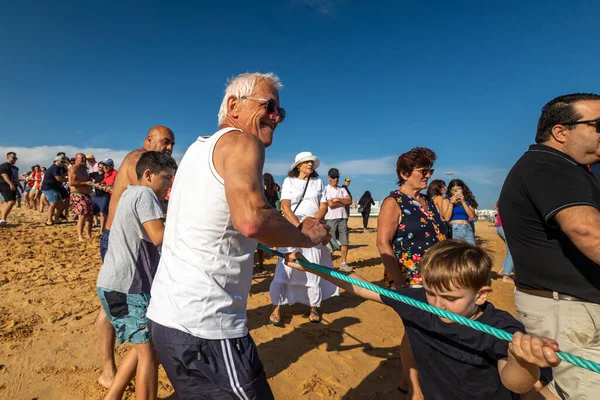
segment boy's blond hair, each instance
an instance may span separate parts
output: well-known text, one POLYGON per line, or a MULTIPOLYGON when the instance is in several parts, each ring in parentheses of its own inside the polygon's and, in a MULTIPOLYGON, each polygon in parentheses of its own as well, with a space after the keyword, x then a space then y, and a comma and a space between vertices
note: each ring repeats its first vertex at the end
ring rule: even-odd
POLYGON ((490 284, 489 275, 492 269, 493 261, 487 252, 481 248, 461 240, 454 240, 450 239, 438 243, 430 248, 423 257, 420 264, 423 278, 428 287, 441 291, 447 291, 452 290, 452 285, 456 288, 465 288, 477 291, 482 287, 490 284))

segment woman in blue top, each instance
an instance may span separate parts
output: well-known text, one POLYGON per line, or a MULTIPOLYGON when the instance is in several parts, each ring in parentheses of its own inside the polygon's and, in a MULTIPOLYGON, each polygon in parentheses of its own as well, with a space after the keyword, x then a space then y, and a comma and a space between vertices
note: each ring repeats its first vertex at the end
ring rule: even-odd
POLYGON ((450 220, 450 224, 452 231, 452 238, 462 240, 475 245, 475 240, 473 227, 469 221, 476 219, 476 214, 475 210, 478 205, 472 193, 466 184, 461 179, 455 179, 450 181, 448 185, 449 201, 453 205, 452 214, 450 220))

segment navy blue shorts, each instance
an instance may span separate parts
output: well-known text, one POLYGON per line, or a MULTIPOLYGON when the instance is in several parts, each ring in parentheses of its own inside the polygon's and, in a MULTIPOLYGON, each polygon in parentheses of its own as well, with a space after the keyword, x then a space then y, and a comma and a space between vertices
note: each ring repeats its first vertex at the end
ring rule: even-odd
POLYGON ((110 231, 106 229, 104 229, 101 236, 100 245, 100 253, 102 262, 104 262, 104 259, 108 249, 109 237, 110 231))
POLYGON ((241 338, 232 339, 212 340, 198 338, 181 331, 166 327, 149 320, 153 344, 159 359, 165 370, 178 398, 189 400, 270 400, 274 398, 268 382, 254 342, 249 334, 241 338))
POLYGON ((96 215, 100 213, 107 215, 108 213, 110 198, 109 196, 94 196, 96 197, 92 197, 93 211, 94 215, 96 215))

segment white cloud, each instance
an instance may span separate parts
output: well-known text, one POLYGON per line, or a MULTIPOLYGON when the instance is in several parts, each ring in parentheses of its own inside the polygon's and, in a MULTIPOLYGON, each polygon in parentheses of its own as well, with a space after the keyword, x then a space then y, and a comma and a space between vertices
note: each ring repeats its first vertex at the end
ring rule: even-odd
MULTIPOLYGON (((47 167, 51 165, 58 152, 65 152, 68 157, 72 158, 78 153, 93 154, 98 162, 111 157, 115 163, 115 168, 118 169, 123 159, 132 150, 119 150, 107 148, 85 147, 77 147, 70 145, 57 145, 55 146, 21 147, 15 146, 0 146, 0 157, 4 161, 4 155, 10 151, 17 153, 18 160, 16 165, 23 171, 28 171, 30 167, 37 164, 47 167)), ((182 154, 172 154, 176 160, 180 160, 182 154)))
MULTIPOLYGON (((18 160, 17 165, 21 171, 26 171, 33 165, 37 164, 47 167, 51 165, 57 153, 63 151, 70 157, 74 157, 76 153, 93 153, 97 161, 109 158, 114 160, 117 170, 123 158, 128 154, 130 150, 120 150, 107 148, 89 147, 80 148, 70 145, 57 145, 55 146, 20 147, 0 146, 0 161, 4 162, 4 155, 10 151, 17 152, 18 160)), ((398 156, 385 156, 380 158, 351 160, 338 162, 321 160, 319 170, 320 175, 325 177, 330 167, 338 168, 344 176, 362 177, 375 176, 395 176, 395 164, 398 156)), ((469 185, 473 184, 490 185, 501 185, 508 173, 508 169, 482 165, 456 165, 452 166, 436 165, 436 178, 448 180, 444 172, 452 170, 455 174, 451 177, 462 179, 469 185)), ((263 170, 277 176, 285 176, 293 162, 293 157, 289 160, 284 161, 278 160, 267 160, 263 170)), ((174 153, 173 157, 179 161, 182 157, 183 153, 174 153)))
MULTIPOLYGON (((338 168, 343 176, 395 176, 395 172, 397 156, 385 156, 380 158, 355 160, 336 162, 320 160, 321 164, 318 171, 323 177, 331 167, 338 168)), ((451 166, 441 165, 435 165, 436 171, 434 178, 448 180, 447 171, 455 172, 452 178, 458 178, 464 180, 467 184, 498 185, 502 184, 508 172, 508 169, 493 166, 479 165, 455 165, 451 166)), ((265 164, 264 171, 279 176, 286 175, 292 163, 292 158, 289 162, 273 161, 267 160, 265 164)))
MULTIPOLYGON (((326 174, 329 169, 333 167, 337 168, 345 175, 390 175, 395 173, 395 161, 397 157, 391 156, 375 159, 364 159, 344 161, 337 163, 333 163, 320 160, 321 162, 318 172, 322 175, 326 174)), ((293 157, 289 162, 273 161, 267 160, 265 163, 264 171, 279 176, 287 174, 293 161, 293 157)))

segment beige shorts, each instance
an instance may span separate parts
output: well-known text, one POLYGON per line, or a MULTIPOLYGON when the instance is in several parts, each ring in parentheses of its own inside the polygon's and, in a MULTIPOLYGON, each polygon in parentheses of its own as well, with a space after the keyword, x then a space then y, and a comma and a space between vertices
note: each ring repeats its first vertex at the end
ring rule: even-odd
MULTIPOLYGON (((600 305, 591 303, 550 299, 524 293, 516 290, 515 295, 515 302, 518 319, 522 322, 529 334, 555 339, 558 343, 561 350, 600 363, 600 305)), ((600 399, 600 374, 577 367, 562 361, 559 366, 553 369, 553 379, 548 388, 561 399, 577 400, 600 399)))

